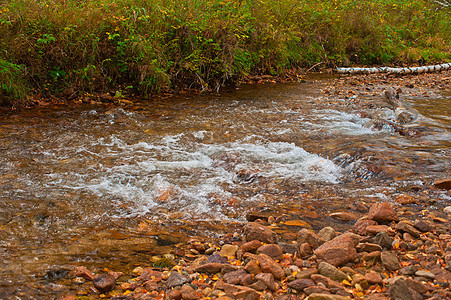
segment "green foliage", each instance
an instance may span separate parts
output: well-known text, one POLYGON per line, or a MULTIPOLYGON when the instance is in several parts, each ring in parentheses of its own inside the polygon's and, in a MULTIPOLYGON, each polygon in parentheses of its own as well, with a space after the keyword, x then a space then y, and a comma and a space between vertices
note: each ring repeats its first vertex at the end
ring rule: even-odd
POLYGON ((17 99, 25 99, 27 92, 27 88, 23 80, 24 70, 24 65, 19 65, 13 64, 7 61, 0 58, 0 105, 10 105, 14 104, 17 99))
POLYGON ((428 62, 441 62, 451 59, 451 26, 449 10, 432 1, 390 0, 327 0, 182 0, 178 1, 158 0, 83 0, 12 0, 0 2, 0 50, 2 69, 1 89, 8 99, 19 99, 26 95, 26 85, 46 93, 57 93, 66 88, 85 91, 116 91, 125 86, 134 86, 134 91, 146 95, 180 87, 190 87, 206 90, 216 90, 225 83, 234 81, 251 74, 279 74, 294 67, 307 67, 322 61, 332 67, 347 61, 357 64, 390 64, 400 62, 412 63, 421 59, 428 62))

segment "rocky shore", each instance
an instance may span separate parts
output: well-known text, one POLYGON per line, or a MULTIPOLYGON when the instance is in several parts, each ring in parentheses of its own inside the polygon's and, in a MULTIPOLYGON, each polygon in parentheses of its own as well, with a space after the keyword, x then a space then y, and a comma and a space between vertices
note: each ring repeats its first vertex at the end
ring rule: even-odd
MULTIPOLYGON (((444 207, 442 218, 428 211, 426 207, 419 207, 417 215, 404 215, 398 204, 380 202, 370 206, 365 216, 355 221, 354 225, 347 232, 339 232, 329 226, 317 231, 305 228, 282 237, 276 233, 278 225, 284 220, 272 217, 257 219, 244 225, 241 232, 228 235, 216 242, 193 239, 182 249, 178 249, 159 258, 153 258, 153 267, 140 266, 132 270, 107 270, 94 274, 84 266, 77 266, 64 277, 72 284, 72 293, 65 296, 64 300, 79 299, 212 299, 299 299, 322 300, 359 299, 450 299, 451 263, 451 228, 449 224, 450 206, 444 207)), ((435 182, 434 188, 451 191, 451 178, 435 182)))

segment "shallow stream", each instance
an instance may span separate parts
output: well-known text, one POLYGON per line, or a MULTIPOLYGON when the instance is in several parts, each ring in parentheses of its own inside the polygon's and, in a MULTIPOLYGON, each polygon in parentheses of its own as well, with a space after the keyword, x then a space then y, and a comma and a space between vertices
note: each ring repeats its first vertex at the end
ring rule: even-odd
POLYGON ((420 137, 401 136, 390 124, 395 118, 393 111, 385 108, 356 105, 340 96, 329 98, 319 92, 324 82, 308 83, 244 86, 237 90, 213 95, 139 102, 135 105, 122 107, 86 106, 75 108, 41 108, 0 117, 0 289, 19 291, 23 293, 57 293, 65 288, 51 281, 48 271, 83 265, 95 269, 104 266, 117 270, 150 265, 149 256, 170 252, 173 246, 194 236, 214 238, 235 230, 252 215, 272 216, 293 220, 305 221, 315 229, 331 224, 344 230, 353 223, 329 218, 329 212, 350 211, 359 215, 359 204, 405 197, 431 202, 431 209, 439 210, 451 200, 446 192, 436 191, 433 196, 426 188, 435 180, 450 177, 451 153, 451 94, 448 90, 434 99, 421 97, 404 100, 415 114, 415 121, 408 126, 422 132, 420 137), (387 120, 384 126, 377 126, 376 120, 387 120))

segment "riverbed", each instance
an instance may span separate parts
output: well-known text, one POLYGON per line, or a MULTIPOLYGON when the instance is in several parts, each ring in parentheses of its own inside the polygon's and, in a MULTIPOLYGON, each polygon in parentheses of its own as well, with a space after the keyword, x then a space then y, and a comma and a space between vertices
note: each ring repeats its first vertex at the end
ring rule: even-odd
POLYGON ((451 176, 451 88, 415 90, 405 86, 401 99, 414 118, 411 123, 399 125, 393 110, 384 103, 381 90, 373 86, 362 87, 370 97, 366 98, 357 93, 333 93, 332 79, 313 79, 297 83, 257 85, 245 85, 213 95, 183 96, 133 101, 133 105, 88 105, 37 108, 0 117, 0 266, 1 272, 0 289, 36 295, 61 292, 64 288, 48 279, 49 270, 71 269, 77 265, 128 269, 149 263, 149 256, 167 253, 193 237, 215 239, 232 232, 248 219, 272 216, 288 221, 286 231, 306 226, 316 229, 331 224, 342 230, 352 227, 353 222, 329 216, 335 212, 347 212, 361 217, 367 203, 389 201, 408 207, 414 215, 416 202, 425 202, 438 213, 451 202, 449 192, 429 189, 433 181, 451 176), (406 131, 400 132, 398 125, 406 131))

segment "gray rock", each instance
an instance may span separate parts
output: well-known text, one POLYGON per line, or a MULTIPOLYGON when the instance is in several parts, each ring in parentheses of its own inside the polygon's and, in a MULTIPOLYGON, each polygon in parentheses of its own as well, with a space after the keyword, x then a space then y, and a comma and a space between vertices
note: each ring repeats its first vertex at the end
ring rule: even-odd
POLYGON ((417 276, 426 278, 430 280, 434 280, 436 276, 432 273, 428 271, 424 270, 419 270, 415 272, 416 277, 417 276))
POLYGON ((384 251, 382 252, 381 253, 381 257, 382 265, 389 271, 395 271, 400 269, 400 264, 398 259, 396 255, 388 251, 384 251))
POLYGON ((173 270, 167 280, 167 284, 168 288, 176 287, 177 286, 181 286, 187 283, 191 282, 191 279, 188 277, 173 270))
POLYGON ((390 295, 393 300, 421 300, 424 298, 419 293, 409 288, 403 278, 399 278, 391 285, 390 290, 390 295))
POLYGON ((321 262, 318 267, 319 271, 320 274, 327 277, 332 279, 333 280, 341 282, 343 280, 347 278, 347 275, 343 272, 339 270, 334 266, 330 264, 325 262, 321 262))
POLYGON ((379 245, 383 248, 387 249, 391 249, 392 247, 392 243, 393 241, 391 237, 390 238, 386 232, 379 232, 375 237, 373 242, 379 245))

